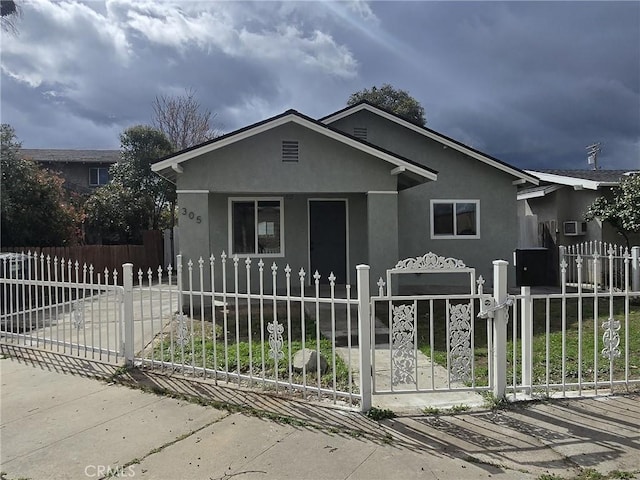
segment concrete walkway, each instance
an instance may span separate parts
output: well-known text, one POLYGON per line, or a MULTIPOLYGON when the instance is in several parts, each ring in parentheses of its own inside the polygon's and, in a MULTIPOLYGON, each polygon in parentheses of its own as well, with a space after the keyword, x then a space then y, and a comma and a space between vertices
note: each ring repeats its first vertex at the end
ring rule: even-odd
POLYGON ((238 389, 216 387, 212 383, 136 370, 125 371, 114 366, 53 353, 2 344, 1 374, 0 467, 3 479, 65 479, 104 478, 117 472, 120 478, 162 479, 389 479, 502 479, 574 478, 585 469, 594 469, 606 476, 616 469, 629 475, 620 478, 640 478, 640 394, 536 403, 497 411, 477 410, 454 415, 409 415, 377 422, 362 415, 238 389))

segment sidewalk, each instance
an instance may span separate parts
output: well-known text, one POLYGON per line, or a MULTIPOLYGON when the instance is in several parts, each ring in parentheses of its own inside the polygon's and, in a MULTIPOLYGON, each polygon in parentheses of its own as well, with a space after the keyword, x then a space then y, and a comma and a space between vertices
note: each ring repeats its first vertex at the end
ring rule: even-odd
POLYGON ((328 479, 538 479, 544 474, 573 479, 584 469, 594 469, 606 476, 616 470, 634 475, 613 478, 640 478, 640 394, 538 403, 497 411, 479 410, 453 415, 413 415, 377 422, 359 414, 323 407, 314 403, 293 401, 144 371, 122 372, 113 366, 53 353, 2 345, 1 374, 0 462, 3 479, 67 479, 102 478, 119 472, 121 478, 160 479, 328 479), (185 399, 189 397, 202 399, 207 407, 185 399), (153 394, 148 391, 173 392, 173 396, 153 394), (119 385, 115 381, 139 387, 119 385))

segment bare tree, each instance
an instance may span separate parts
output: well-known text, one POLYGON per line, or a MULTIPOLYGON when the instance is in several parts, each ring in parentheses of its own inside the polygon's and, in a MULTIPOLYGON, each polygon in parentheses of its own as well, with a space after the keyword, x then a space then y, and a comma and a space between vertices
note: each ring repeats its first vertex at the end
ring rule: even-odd
POLYGON ((211 128, 210 122, 213 118, 210 110, 203 110, 196 98, 194 88, 185 89, 185 94, 180 96, 156 96, 153 105, 154 114, 153 123, 154 127, 164 133, 171 143, 173 148, 177 151, 202 143, 218 136, 217 131, 211 128))
POLYGON ((21 10, 19 5, 13 0, 0 0, 0 21, 2 29, 3 30, 10 33, 16 34, 17 30, 15 22, 21 15, 21 10))

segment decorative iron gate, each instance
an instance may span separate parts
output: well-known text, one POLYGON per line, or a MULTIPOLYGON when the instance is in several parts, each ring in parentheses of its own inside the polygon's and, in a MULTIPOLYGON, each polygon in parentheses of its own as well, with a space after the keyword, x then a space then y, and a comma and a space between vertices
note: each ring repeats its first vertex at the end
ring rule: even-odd
POLYGON ((484 279, 476 278, 475 269, 468 267, 460 260, 429 253, 422 256, 403 260, 387 271, 386 282, 380 279, 378 283, 379 293, 371 298, 372 312, 376 319, 372 323, 372 340, 373 394, 442 392, 451 391, 485 391, 490 388, 489 377, 491 361, 488 351, 492 348, 489 321, 479 320, 476 315, 491 301, 491 297, 483 293, 484 279), (458 281, 461 275, 466 277, 468 291, 464 293, 439 293, 433 290, 452 283, 444 280, 455 276, 458 281), (413 281, 418 274, 421 279, 437 277, 436 282, 429 282, 431 287, 421 282, 422 289, 427 289, 426 293, 403 294, 399 292, 419 288, 401 281, 410 274, 413 281))

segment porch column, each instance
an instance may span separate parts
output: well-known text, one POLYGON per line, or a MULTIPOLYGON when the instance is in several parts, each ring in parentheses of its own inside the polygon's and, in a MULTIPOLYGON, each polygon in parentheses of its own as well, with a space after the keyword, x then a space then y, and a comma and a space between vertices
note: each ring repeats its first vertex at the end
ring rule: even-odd
POLYGON ((380 277, 385 277, 386 270, 394 267, 398 260, 398 198, 397 191, 369 191, 367 195, 368 261, 371 268, 370 279, 373 289, 380 277))
POLYGON ((183 254, 183 284, 188 287, 188 263, 190 259, 193 263, 193 272, 194 289, 199 283, 199 268, 198 261, 201 256, 204 261, 204 288, 210 288, 209 271, 210 242, 209 195, 208 190, 178 190, 178 210, 177 214, 179 238, 179 250, 176 254, 183 254))

